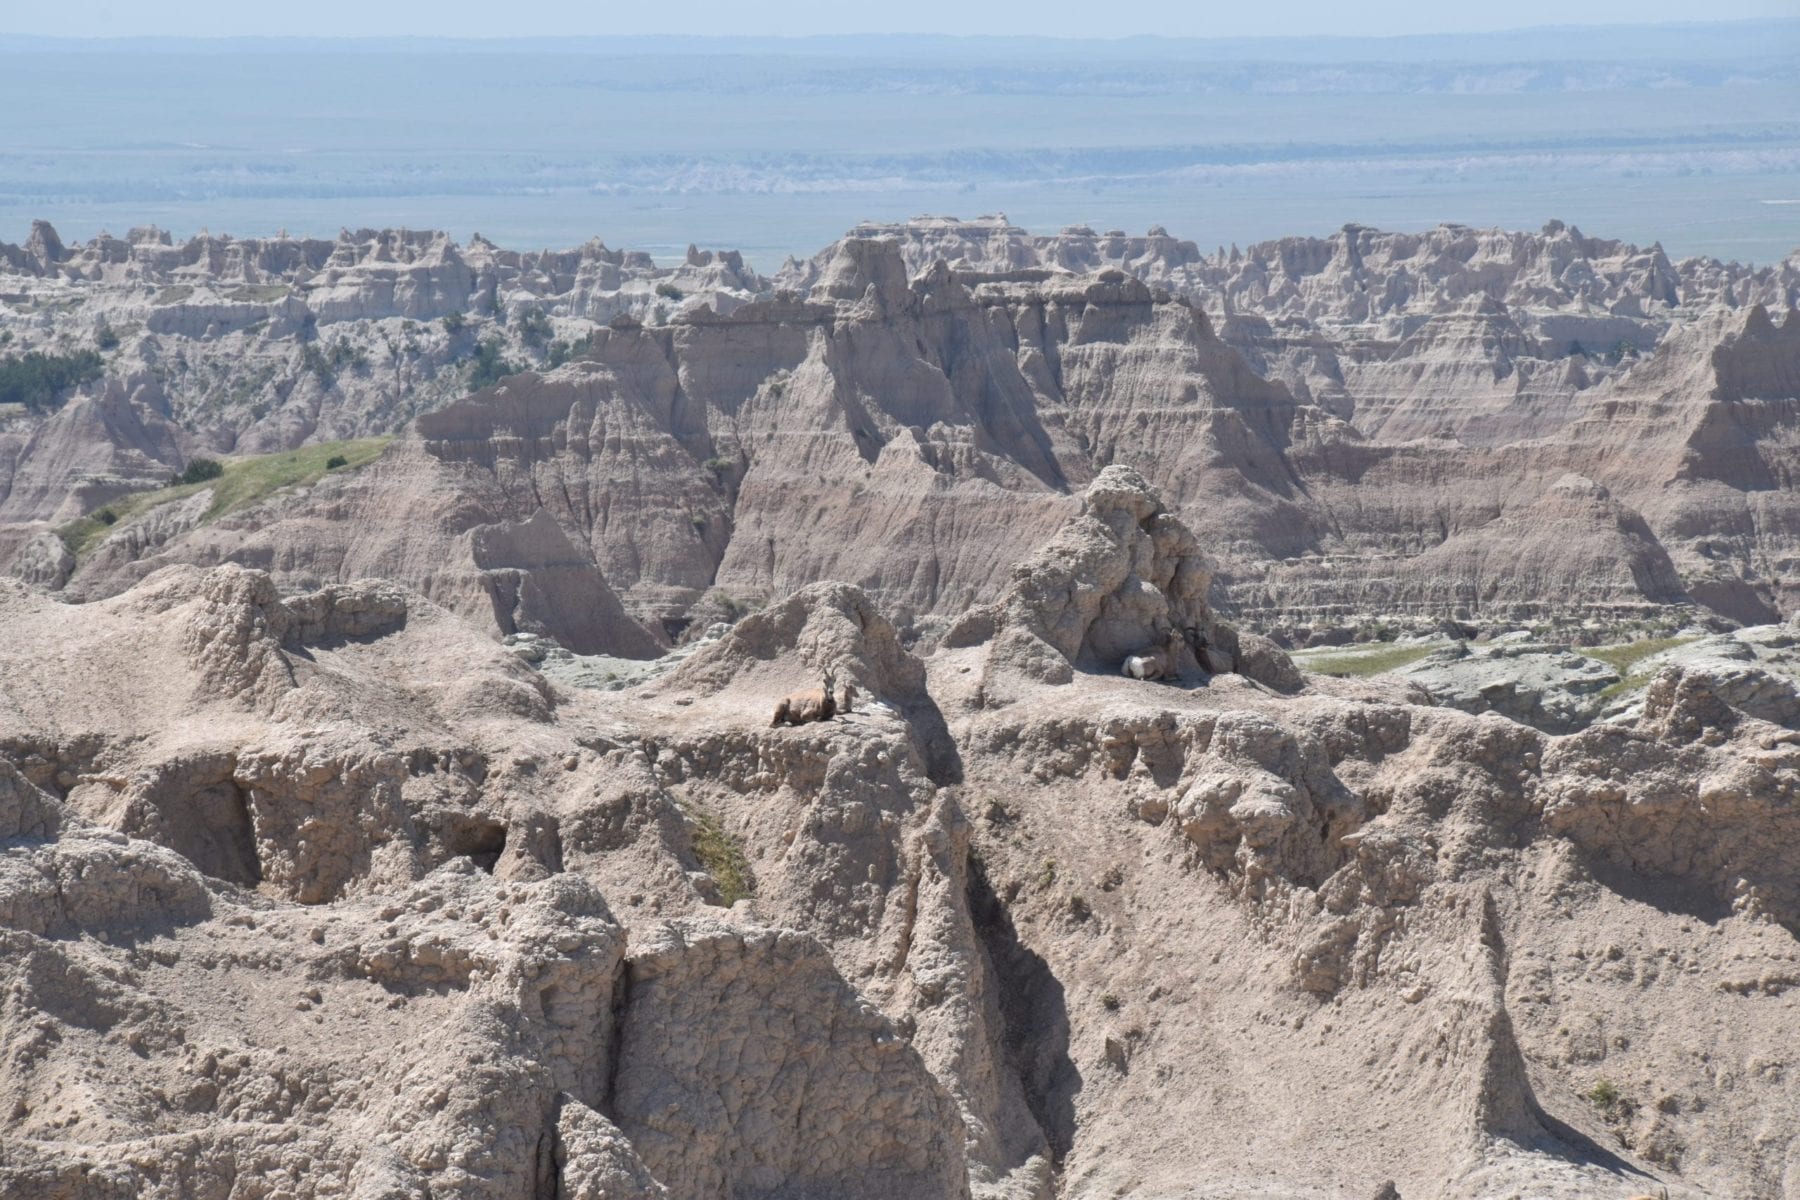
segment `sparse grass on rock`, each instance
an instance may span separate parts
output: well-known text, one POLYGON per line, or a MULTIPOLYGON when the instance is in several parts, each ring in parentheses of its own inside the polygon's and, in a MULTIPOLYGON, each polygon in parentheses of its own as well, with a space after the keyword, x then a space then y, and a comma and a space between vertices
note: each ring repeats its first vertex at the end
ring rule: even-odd
POLYGON ((1633 668, 1647 659, 1699 639, 1694 635, 1646 639, 1617 645, 1582 649, 1579 653, 1606 663, 1621 675, 1620 681, 1610 685, 1599 694, 1603 699, 1610 700, 1637 690, 1648 683, 1653 672, 1634 672, 1633 668))
POLYGON ((710 810, 696 806, 688 811, 691 828, 691 841, 696 858, 715 882, 723 905, 728 907, 755 894, 754 880, 748 860, 738 839, 724 829, 717 815, 710 810))
POLYGON ((222 471, 215 479, 138 492, 115 499, 102 510, 60 527, 56 532, 78 558, 91 551, 113 527, 124 524, 161 505, 189 498, 207 487, 212 489, 212 500, 201 522, 207 522, 250 506, 285 488, 312 486, 330 469, 352 470, 375 460, 392 439, 385 436, 306 446, 296 450, 267 455, 221 460, 222 471), (333 460, 342 460, 342 466, 332 468, 333 460), (105 520, 103 514, 111 513, 112 521, 105 520))
POLYGON ((1360 678, 1382 675, 1413 663, 1443 646, 1435 644, 1418 644, 1404 645, 1376 644, 1371 646, 1334 648, 1329 653, 1295 654, 1295 662, 1306 670, 1316 674, 1360 678))

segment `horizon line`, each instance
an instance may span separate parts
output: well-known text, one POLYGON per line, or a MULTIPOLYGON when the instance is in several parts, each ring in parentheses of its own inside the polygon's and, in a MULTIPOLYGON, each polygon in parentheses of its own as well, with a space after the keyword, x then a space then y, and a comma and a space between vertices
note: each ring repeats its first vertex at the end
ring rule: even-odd
POLYGON ((16 33, 0 29, 0 41, 77 44, 136 43, 322 42, 347 44, 400 43, 423 45, 447 43, 500 45, 552 41, 564 44, 606 42, 633 43, 664 42, 713 43, 750 42, 802 43, 835 40, 938 40, 965 43, 987 42, 1120 43, 1151 40, 1163 46, 1172 43, 1213 44, 1257 42, 1377 42, 1481 38, 1502 34, 1633 29, 1664 31, 1762 26, 1793 26, 1800 30, 1800 16, 1768 16, 1702 20, 1685 19, 1592 21, 1506 26, 1476 30, 1413 31, 1397 33, 1277 33, 1220 35, 1174 34, 1145 31, 1125 34, 967 33, 921 30, 791 33, 731 33, 703 34, 682 32, 467 34, 201 33, 155 34, 16 33))

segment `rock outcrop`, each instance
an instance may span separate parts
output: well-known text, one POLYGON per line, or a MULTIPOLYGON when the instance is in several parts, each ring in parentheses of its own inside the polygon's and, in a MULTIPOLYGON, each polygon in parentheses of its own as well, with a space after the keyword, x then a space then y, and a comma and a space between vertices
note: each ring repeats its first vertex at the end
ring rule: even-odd
MULTIPOLYGON (((914 653, 866 589, 820 581, 746 618, 637 687, 604 692, 549 682, 479 625, 388 581, 282 595, 269 574, 237 566, 164 569, 117 596, 76 606, 0 581, 0 901, 2 1197, 181 1197, 276 1178, 297 1195, 1051 1197, 1241 1190, 1446 1195, 1757 1194, 1793 1157, 1796 1098, 1768 1069, 1790 1042, 1799 887, 1786 843, 1798 752, 1772 698, 1719 668, 1670 666, 1633 705, 1571 736, 1421 702, 1405 684, 1318 679, 1283 695, 1279 651, 1238 642, 1272 677, 1197 670, 1173 687, 1088 668, 1164 622, 1209 630, 1207 650, 1229 644, 1202 544, 1129 468, 1109 467, 1041 551, 1024 551, 1010 592, 914 653), (827 665, 868 691, 853 713, 770 729, 768 703, 827 665), (1064 671, 985 670, 1013 631, 1064 671)), ((1735 639, 1771 664, 1791 630, 1735 639)))
MULTIPOLYGON (((77 596, 109 595, 165 562, 241 561, 274 569, 287 589, 381 573, 465 611, 492 609, 496 632, 549 635, 579 652, 643 653, 725 604, 755 604, 827 577, 853 581, 920 634, 1001 592, 1019 550, 1054 531, 1095 473, 1115 463, 1139 470, 1214 553, 1237 619, 1261 629, 1381 620, 1626 624, 1655 611, 1756 624, 1790 613, 1792 427, 1797 404, 1793 264, 1758 269, 1666 256, 1552 224, 1536 235, 1446 227, 1416 235, 1360 229, 1207 255, 1159 230, 1141 238, 1079 230, 1037 239, 1001 222, 924 221, 866 229, 764 281, 731 256, 695 253, 671 269, 599 248, 526 256, 431 235, 358 233, 331 243, 209 241, 178 249, 149 234, 81 251, 42 237, 6 260, 45 319, 0 311, 19 348, 114 338, 105 385, 88 384, 51 417, 21 413, 0 429, 0 561, 51 527, 154 483, 196 454, 263 451, 411 426, 377 508, 357 514, 356 547, 326 544, 329 507, 299 496, 213 534, 168 528, 164 508, 119 528, 66 580, 77 596), (493 525, 452 553, 454 584, 404 547, 493 525), (536 369, 463 399, 468 383, 508 367, 536 369), (169 324, 226 284, 238 299, 169 324), (613 613, 608 586, 649 640, 613 613), (995 539, 999 511, 1018 536, 995 539)), ((25 572, 51 586, 39 544, 25 572)))

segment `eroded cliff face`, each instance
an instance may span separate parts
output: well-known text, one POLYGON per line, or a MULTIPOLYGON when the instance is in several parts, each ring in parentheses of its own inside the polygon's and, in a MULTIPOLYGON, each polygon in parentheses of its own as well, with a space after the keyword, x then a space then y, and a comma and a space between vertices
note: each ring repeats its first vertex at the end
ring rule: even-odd
MULTIPOLYGON (((924 221, 866 230, 764 282, 717 255, 665 269, 603 249, 523 256, 416 235, 347 234, 336 243, 229 242, 175 249, 146 234, 121 251, 42 244, 14 255, 28 284, 91 294, 189 275, 231 281, 273 271, 312 302, 378 278, 419 277, 378 304, 457 292, 465 271, 508 321, 474 312, 462 334, 374 313, 342 315, 350 358, 302 377, 261 417, 228 398, 213 407, 219 444, 251 448, 406 426, 377 468, 225 518, 159 507, 65 564, 42 539, 67 520, 153 481, 195 447, 193 389, 212 367, 172 368, 167 353, 240 356, 239 333, 133 334, 122 353, 160 362, 36 424, 14 417, 0 543, 11 574, 85 598, 113 594, 162 564, 236 561, 272 570, 282 587, 312 587, 369 573, 400 580, 467 615, 488 610, 496 633, 544 633, 577 650, 639 655, 682 635, 695 614, 739 611, 824 577, 854 580, 927 640, 968 605, 994 601, 1018 555, 1075 509, 1078 490, 1113 463, 1140 470, 1209 547, 1238 618, 1288 638, 1387 619, 1601 626, 1771 621, 1794 610, 1793 428, 1800 387, 1794 269, 1682 261, 1556 225, 1530 236, 1448 226, 1416 236, 1357 229, 1208 256, 1158 230, 1143 239, 1077 230, 1037 239, 1003 222, 924 221), (544 366, 452 402, 475 337, 501 338, 512 363, 544 366), (392 378, 355 366, 355 348, 376 335, 441 360, 430 385, 400 350, 392 378), (619 296, 603 326, 580 295, 619 296), (550 369, 549 336, 575 358, 550 369)), ((331 349, 264 331, 270 354, 331 349)), ((76 318, 43 313, 34 339, 76 318)))
MULTIPOLYGON (((748 303, 724 318, 694 316, 657 329, 627 321, 596 334, 588 357, 545 375, 527 374, 420 419, 378 466, 300 501, 227 519, 123 562, 99 552, 68 586, 78 595, 101 595, 164 562, 233 560, 270 567, 287 587, 367 573, 403 580, 441 598, 436 583, 470 552, 433 553, 434 531, 469 526, 463 511, 481 508, 474 566, 514 566, 542 588, 547 552, 514 553, 525 522, 563 532, 573 549, 568 570, 590 563, 637 617, 664 634, 679 633, 686 613, 712 588, 743 600, 768 600, 822 577, 851 579, 905 618, 950 615, 996 594, 1013 560, 1076 507, 1070 495, 1110 459, 1127 460, 1197 502, 1204 496, 1222 523, 1233 513, 1272 531, 1295 486, 1282 456, 1295 410, 1285 391, 1258 378, 1212 334, 1205 317, 1120 275, 1047 284, 961 281, 940 270, 908 283, 892 242, 868 242, 859 261, 820 285, 812 300, 748 303)), ((575 610, 536 605, 533 626, 573 646, 575 610)))
POLYGON ((737 253, 692 250, 676 265, 657 266, 645 252, 611 250, 596 240, 570 251, 511 252, 478 237, 463 245, 440 232, 346 229, 335 239, 195 237, 180 244, 153 227, 66 247, 46 223, 37 222, 24 246, 0 245, 0 340, 7 354, 93 348, 107 355, 106 380, 77 392, 55 416, 0 412, 0 557, 9 557, 24 522, 61 523, 131 490, 163 481, 196 455, 259 454, 394 431, 414 417, 467 394, 481 355, 516 370, 568 358, 596 327, 622 314, 655 317, 702 305, 722 312, 768 289, 737 253))
POLYGON ((1712 670, 1670 667, 1635 710, 1566 737, 1420 702, 1405 685, 1303 678, 1212 609, 1207 549, 1138 473, 1114 465, 1083 490, 1076 510, 922 657, 865 589, 820 581, 749 617, 653 682, 620 693, 561 688, 492 642, 483 628, 401 587, 372 581, 283 597, 264 571, 176 566, 83 607, 0 585, 0 865, 2 1197, 237 1196, 251 1182, 299 1197, 1017 1197, 1228 1194, 1493 1196, 1785 1196, 1800 1170, 1800 1096, 1785 1063, 1800 965, 1800 878, 1786 853, 1800 765, 1785 717, 1712 670), (828 670, 862 694, 825 723, 770 727, 773 702, 828 670), (1159 683, 1123 677, 1108 658, 1162 641, 1171 626, 1203 631, 1206 644, 1159 683))

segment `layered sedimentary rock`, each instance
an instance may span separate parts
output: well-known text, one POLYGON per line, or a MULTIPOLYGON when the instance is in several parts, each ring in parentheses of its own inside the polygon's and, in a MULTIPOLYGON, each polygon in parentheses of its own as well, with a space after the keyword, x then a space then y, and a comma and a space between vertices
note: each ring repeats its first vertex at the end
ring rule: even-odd
POLYGON ((0 413, 0 556, 10 556, 19 522, 58 522, 94 509, 128 489, 162 481, 196 455, 260 453, 396 430, 413 416, 465 395, 480 353, 517 370, 567 356, 598 326, 624 314, 656 318, 696 305, 724 311, 768 289, 737 253, 690 250, 683 263, 660 267, 644 252, 611 250, 596 240, 574 250, 523 252, 502 249, 477 236, 462 246, 441 232, 345 229, 336 239, 240 238, 202 234, 179 244, 153 227, 68 247, 41 221, 23 246, 0 245, 0 353, 63 352, 73 343, 106 353, 106 380, 78 393, 54 416, 0 413))
MULTIPOLYGON (((1294 413, 1286 392, 1255 377, 1186 304, 1156 300, 1144 285, 1117 275, 1057 284, 967 283, 939 271, 908 283, 894 244, 868 241, 806 301, 753 302, 724 317, 695 315, 658 329, 628 322, 599 332, 587 357, 545 375, 527 374, 419 419, 377 466, 299 501, 229 518, 120 563, 102 551, 68 586, 78 595, 101 595, 162 562, 234 560, 272 566, 285 586, 311 585, 353 572, 401 579, 432 593, 447 554, 426 552, 437 529, 468 527, 463 513, 480 506, 492 563, 501 566, 525 522, 560 531, 642 620, 673 633, 708 590, 765 600, 821 578, 849 578, 907 617, 952 614, 995 593, 1014 558, 1076 507, 1069 489, 1083 485, 1106 457, 1130 458, 1189 497, 1209 497, 1216 515, 1272 529, 1271 501, 1293 492, 1281 454, 1294 413), (1157 397, 1148 414, 1132 397, 1157 397)), ((547 607, 533 609, 538 628, 564 641, 576 632, 547 607)), ((523 579, 541 581, 543 570, 521 557, 523 579)))
MULTIPOLYGON (((1358 229, 1209 256, 1157 230, 1144 239, 1079 231, 1035 239, 1001 222, 926 221, 864 231, 765 282, 716 257, 605 284, 619 297, 694 290, 660 312, 637 305, 596 327, 553 259, 471 249, 509 299, 458 333, 401 317, 355 318, 255 343, 284 361, 263 401, 241 391, 247 333, 131 334, 118 354, 163 364, 79 394, 51 418, 11 417, 0 547, 10 573, 88 597, 113 593, 162 563, 237 561, 267 567, 290 589, 378 573, 416 586, 465 614, 491 607, 496 632, 547 634, 582 652, 643 648, 643 635, 615 617, 609 589, 655 641, 826 577, 855 581, 925 637, 970 604, 994 601, 1019 553, 1075 508, 1074 494, 1109 464, 1138 469, 1214 553, 1239 621, 1277 634, 1398 617, 1429 624, 1768 622, 1794 610, 1793 431, 1800 365, 1792 264, 1757 269, 1668 258, 1553 224, 1533 236, 1447 227, 1414 236, 1358 229), (70 568, 45 556, 42 534, 160 476, 199 448, 266 448, 402 426, 406 432, 365 486, 288 497, 224 521, 163 509, 124 525, 70 568), (453 401, 478 336, 532 371, 453 401), (169 367, 169 348, 210 361, 169 367)), ((151 237, 111 266, 43 235, 15 255, 28 288, 122 289, 175 251, 151 237)), ((437 271, 450 253, 440 238, 349 236, 305 272, 437 271)), ((280 266, 296 280, 318 255, 235 242, 180 269, 239 275, 280 266)), ((29 325, 34 340, 77 318, 43 311, 29 325)))

